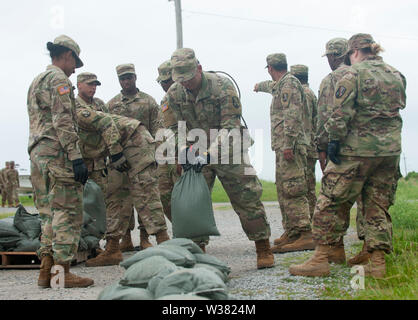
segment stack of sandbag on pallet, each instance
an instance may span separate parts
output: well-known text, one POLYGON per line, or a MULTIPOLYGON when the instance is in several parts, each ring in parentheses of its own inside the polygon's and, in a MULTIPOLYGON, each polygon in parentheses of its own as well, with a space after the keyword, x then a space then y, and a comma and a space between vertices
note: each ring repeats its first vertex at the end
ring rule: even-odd
POLYGON ((228 296, 226 284, 230 270, 226 264, 215 257, 204 253, 192 240, 183 238, 176 238, 162 243, 160 245, 143 250, 123 261, 120 265, 126 269, 124 276, 121 280, 104 289, 97 298, 101 300, 199 300, 203 299, 218 300, 227 300, 228 296))
MULTIPOLYGON (((14 217, 5 218, 0 220, 0 251, 27 252, 36 252, 40 246, 41 226, 41 220, 39 214, 29 214, 21 204, 19 206, 14 217)), ((106 230, 106 210, 102 193, 100 187, 91 180, 88 180, 84 187, 83 196, 83 223, 79 247, 79 251, 85 251, 99 248, 99 242, 102 238, 106 230)))

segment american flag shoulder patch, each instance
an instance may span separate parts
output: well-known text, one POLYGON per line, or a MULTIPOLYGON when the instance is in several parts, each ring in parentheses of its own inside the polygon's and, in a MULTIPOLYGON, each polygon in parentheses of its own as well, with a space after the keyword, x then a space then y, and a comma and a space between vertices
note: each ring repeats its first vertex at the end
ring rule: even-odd
POLYGON ((168 104, 163 104, 162 107, 162 112, 164 112, 168 110, 168 104))
POLYGON ((58 87, 58 92, 61 96, 62 95, 70 93, 70 87, 65 85, 66 86, 62 86, 58 87))

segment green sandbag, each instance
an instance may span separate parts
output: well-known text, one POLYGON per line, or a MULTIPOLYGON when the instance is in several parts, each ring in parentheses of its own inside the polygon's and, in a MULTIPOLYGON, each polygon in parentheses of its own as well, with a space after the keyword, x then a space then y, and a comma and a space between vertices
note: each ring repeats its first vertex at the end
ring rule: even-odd
POLYGON ((155 300, 208 300, 210 299, 201 296, 190 294, 181 294, 179 295, 170 295, 161 297, 155 300))
POLYGON ((106 287, 98 296, 98 300, 153 300, 154 298, 151 292, 145 289, 141 288, 125 287, 118 284, 120 283, 115 283, 110 286, 106 287))
POLYGON ((123 286, 138 287, 143 288, 147 288, 148 282, 156 275, 163 270, 167 270, 173 272, 177 270, 177 266, 173 263, 169 261, 165 258, 161 256, 153 256, 140 261, 132 265, 126 270, 124 275, 119 284, 123 286))
POLYGON ((192 268, 202 268, 210 270, 220 277, 224 282, 225 284, 228 280, 228 275, 224 273, 217 268, 213 266, 208 264, 198 263, 192 268))
POLYGON ((180 246, 185 248, 190 251, 189 252, 193 254, 198 253, 202 254, 204 253, 202 250, 196 243, 189 239, 183 238, 174 238, 176 239, 172 239, 162 242, 159 246, 171 245, 180 246))
POLYGON ((170 268, 163 269, 156 275, 149 280, 147 288, 153 295, 155 295, 155 291, 162 279, 176 271, 183 269, 182 267, 176 267, 176 270, 173 270, 170 268))
POLYGON ((16 247, 12 250, 15 252, 36 252, 40 247, 40 243, 39 239, 23 239, 18 242, 16 247))
POLYGON ((216 226, 213 210, 211 196, 207 183, 202 173, 198 173, 191 169, 184 173, 174 186, 171 199, 172 219, 172 229, 174 238, 194 238, 212 236, 219 236, 220 234, 216 226))
POLYGON ((187 249, 177 246, 161 246, 151 247, 141 251, 121 262, 119 265, 127 269, 132 265, 137 262, 153 256, 162 256, 173 263, 178 266, 187 267, 193 267, 196 262, 194 255, 190 253, 187 249))
POLYGON ((83 238, 86 243, 89 250, 96 249, 100 247, 100 243, 98 242, 101 240, 93 236, 88 236, 83 237, 83 238))
POLYGON ((182 269, 172 273, 161 280, 155 291, 155 298, 158 298, 169 295, 188 294, 194 294, 214 300, 224 300, 228 299, 228 295, 226 286, 222 279, 213 272, 207 269, 201 268, 182 269))
POLYGON ((197 263, 207 264, 215 267, 225 274, 225 275, 229 275, 231 271, 230 267, 225 263, 217 258, 211 255, 207 254, 194 254, 197 263))
POLYGON ((80 237, 78 248, 78 252, 87 251, 88 249, 88 245, 84 239, 85 238, 80 237))
POLYGON ((27 212, 25 208, 20 204, 14 217, 14 225, 18 230, 26 235, 30 239, 38 239, 41 233, 41 222, 39 214, 31 214, 27 212))
POLYGON ((93 235, 98 238, 102 238, 106 231, 106 206, 104 200, 103 194, 100 187, 92 180, 88 179, 84 187, 83 194, 83 215, 88 215, 86 221, 85 227, 89 233, 89 235, 93 235), (93 220, 89 221, 89 216, 93 220))
POLYGON ((15 227, 13 223, 14 219, 13 217, 8 217, 10 218, 1 219, 0 222, 0 244, 3 248, 3 250, 8 250, 16 247, 17 243, 21 240, 24 239, 24 234, 20 233, 18 229, 15 227))

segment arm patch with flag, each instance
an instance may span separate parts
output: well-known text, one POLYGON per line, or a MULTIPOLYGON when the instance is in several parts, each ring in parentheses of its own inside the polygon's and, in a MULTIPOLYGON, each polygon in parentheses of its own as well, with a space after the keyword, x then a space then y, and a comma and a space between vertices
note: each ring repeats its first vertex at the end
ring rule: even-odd
POLYGON ((70 87, 67 85, 63 86, 58 87, 58 91, 60 95, 69 94, 70 92, 70 87))
POLYGON ((168 103, 167 105, 166 103, 162 105, 162 112, 163 112, 167 111, 169 107, 168 108, 168 103))

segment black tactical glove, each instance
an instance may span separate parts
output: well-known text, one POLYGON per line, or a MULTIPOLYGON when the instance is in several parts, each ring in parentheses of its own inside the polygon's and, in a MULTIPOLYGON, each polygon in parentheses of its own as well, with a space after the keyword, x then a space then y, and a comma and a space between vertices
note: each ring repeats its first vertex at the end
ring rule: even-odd
POLYGON ((129 170, 131 167, 127 160, 123 154, 124 153, 117 153, 119 154, 111 155, 111 166, 120 172, 124 172, 129 170))
POLYGON ((72 161, 73 168, 74 174, 74 180, 83 184, 84 185, 88 179, 88 170, 83 160, 84 159, 77 159, 72 161))
POLYGON ((340 151, 340 145, 339 141, 333 140, 335 141, 329 141, 327 151, 329 159, 330 159, 334 164, 339 165, 341 164, 341 160, 338 157, 338 155, 340 151))

